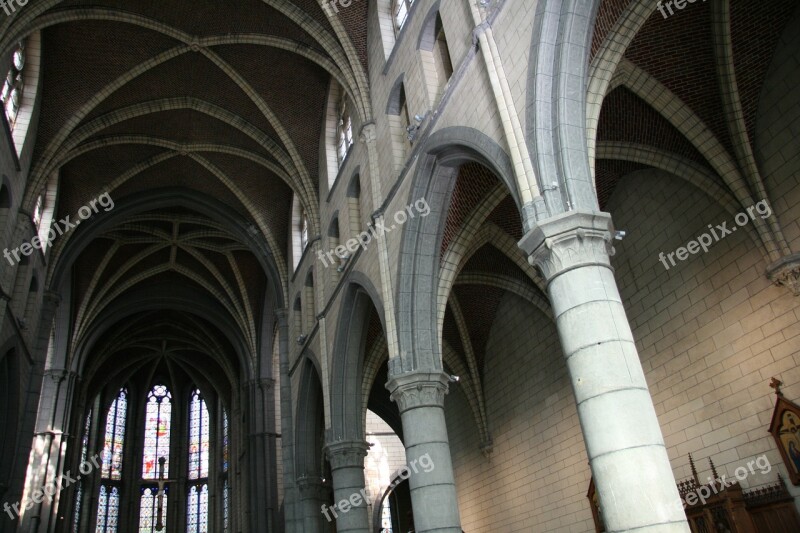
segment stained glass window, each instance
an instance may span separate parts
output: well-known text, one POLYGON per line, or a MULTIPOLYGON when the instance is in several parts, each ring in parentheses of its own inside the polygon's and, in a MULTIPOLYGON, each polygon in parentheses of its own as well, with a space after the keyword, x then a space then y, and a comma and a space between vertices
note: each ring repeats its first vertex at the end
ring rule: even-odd
POLYGON ((210 446, 209 437, 209 414, 206 403, 198 389, 196 389, 191 396, 189 415, 189 471, 188 476, 190 480, 196 480, 208 477, 209 459, 209 450, 210 446))
MULTIPOLYGON (((155 533, 158 531, 156 528, 158 524, 158 487, 143 487, 141 491, 139 533, 155 533)), ((169 488, 165 485, 164 492, 162 514, 162 525, 166 526, 167 508, 169 488)))
POLYGON ((223 481, 223 532, 226 533, 229 531, 229 496, 230 491, 229 484, 227 478, 223 481))
POLYGON ((157 479, 159 474, 158 459, 162 457, 166 459, 164 470, 165 479, 169 477, 169 453, 171 418, 171 394, 165 385, 157 385, 149 392, 146 407, 146 415, 143 460, 143 479, 157 479))
POLYGON ((381 523, 381 533, 393 533, 392 520, 391 507, 389 497, 385 497, 382 508, 381 523))
POLYGON ((97 520, 96 533, 117 533, 118 525, 119 501, 119 489, 116 487, 109 487, 101 484, 98 502, 98 515, 97 520))
POLYGON ((78 482, 75 492, 75 498, 73 520, 72 533, 79 533, 80 522, 81 518, 81 510, 83 491, 82 482, 78 482))
POLYGON ((229 518, 230 500, 230 487, 228 477, 229 464, 230 444, 229 422, 228 413, 226 409, 222 406, 222 444, 222 503, 223 525, 223 533, 228 533, 230 520, 229 518))
POLYGON ((121 389, 117 397, 112 404, 109 410, 106 422, 104 446, 102 456, 102 466, 101 475, 102 479, 120 480, 122 471, 122 462, 125 440, 125 430, 127 411, 127 393, 126 389, 121 389))
MULTIPOLYGON (((83 480, 78 480, 75 492, 75 498, 73 512, 73 533, 78 533, 80 525, 83 494, 83 480)), ((91 421, 92 413, 90 410, 86 417, 82 439, 81 458, 81 464, 86 462, 88 456, 89 434, 91 426, 91 421)))
POLYGON ((187 519, 187 533, 208 533, 208 484, 204 484, 193 486, 189 489, 187 519))
POLYGON ((223 444, 222 448, 223 468, 223 472, 227 472, 229 468, 229 455, 230 451, 229 432, 229 422, 227 410, 223 409, 223 444))

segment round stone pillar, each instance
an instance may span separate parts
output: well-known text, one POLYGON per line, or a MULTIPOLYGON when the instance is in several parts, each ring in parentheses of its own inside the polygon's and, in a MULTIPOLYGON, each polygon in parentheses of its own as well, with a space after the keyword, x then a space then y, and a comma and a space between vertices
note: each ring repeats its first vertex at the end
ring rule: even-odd
POLYGON ((350 441, 341 441, 327 445, 325 450, 331 465, 335 508, 329 514, 336 513, 336 533, 347 533, 352 532, 369 533, 368 497, 366 490, 364 471, 364 460, 370 447, 366 442, 350 441))
POLYGON ((328 503, 330 491, 329 487, 324 484, 321 479, 313 478, 305 476, 300 476, 297 480, 296 484, 299 491, 300 501, 300 506, 302 510, 301 525, 303 533, 326 533, 333 530, 329 522, 324 517, 323 511, 329 508, 328 503))
POLYGON ((416 533, 434 531, 441 533, 461 533, 458 505, 444 411, 444 398, 448 391, 449 376, 442 372, 413 372, 392 376, 386 386, 391 393, 391 399, 397 403, 401 414, 409 480, 416 533))
POLYGON ((529 254, 531 264, 538 266, 547 282, 547 288, 569 373, 588 455, 607 531, 627 531, 676 533, 689 531, 656 414, 610 263, 609 253, 613 254, 611 217, 607 213, 572 211, 540 222, 520 241, 520 247, 529 254))

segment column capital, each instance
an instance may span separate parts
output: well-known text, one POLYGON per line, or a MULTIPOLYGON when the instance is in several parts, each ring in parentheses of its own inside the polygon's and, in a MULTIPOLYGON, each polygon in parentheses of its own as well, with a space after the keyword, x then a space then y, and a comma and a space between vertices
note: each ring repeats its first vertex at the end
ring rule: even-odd
POLYGON ((330 443, 326 445, 324 450, 331 464, 332 470, 350 467, 358 467, 363 468, 364 464, 364 458, 367 456, 370 446, 366 441, 339 441, 330 443))
POLYGON ((386 386, 390 393, 391 400, 396 402, 401 413, 420 407, 443 407, 445 395, 449 392, 449 376, 443 372, 411 372, 391 377, 386 386))
POLYGON ((283 307, 285 308, 278 308, 274 309, 274 311, 275 315, 278 320, 283 320, 287 319, 289 313, 288 308, 283 307))
POLYGON ((570 211, 539 222, 528 232, 518 244, 529 257, 529 263, 539 268, 548 283, 561 273, 577 268, 590 265, 610 267, 609 257, 614 254, 612 240, 614 231, 610 214, 601 212, 577 211, 570 211))
POLYGON ((321 478, 303 475, 297 478, 297 486, 300 492, 301 499, 306 499, 327 500, 330 491, 328 485, 325 484, 321 478))

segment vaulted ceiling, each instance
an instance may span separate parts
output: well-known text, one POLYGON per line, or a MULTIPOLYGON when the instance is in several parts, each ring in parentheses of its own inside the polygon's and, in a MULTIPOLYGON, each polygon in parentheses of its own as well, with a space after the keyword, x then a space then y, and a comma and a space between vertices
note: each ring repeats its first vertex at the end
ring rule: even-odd
MULTIPOLYGON (((145 204, 118 217, 106 216, 55 241, 48 282, 59 276, 70 286, 71 348, 79 348, 114 300, 147 288, 182 286, 214 298, 236 325, 243 345, 254 355, 259 349, 259 331, 268 284, 285 289, 288 279, 287 254, 294 195, 308 213, 313 231, 318 231, 319 155, 326 99, 332 78, 345 87, 363 116, 370 114, 366 85, 366 24, 368 1, 356 2, 329 18, 316 0, 192 0, 94 0, 37 0, 0 25, 4 51, 21 37, 41 30, 43 78, 40 121, 25 204, 30 205, 56 169, 61 171, 56 219, 72 215, 99 195, 108 191, 120 211, 131 197, 145 204), (193 206, 160 204, 152 209, 146 207, 146 197, 159 198, 159 190, 179 191, 214 209, 231 213, 228 226, 193 206), (256 250, 230 227, 245 227, 250 237, 264 246, 256 250), (271 280, 263 267, 265 261, 273 267, 271 280)), ((127 348, 114 344, 121 355, 127 348)))

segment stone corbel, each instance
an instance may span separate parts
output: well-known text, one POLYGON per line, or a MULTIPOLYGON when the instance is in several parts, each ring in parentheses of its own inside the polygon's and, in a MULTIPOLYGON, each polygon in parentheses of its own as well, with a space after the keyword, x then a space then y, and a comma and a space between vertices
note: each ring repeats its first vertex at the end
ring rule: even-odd
POLYGON ((800 295, 800 253, 785 256, 767 267, 766 275, 775 285, 787 287, 796 296, 800 295))

